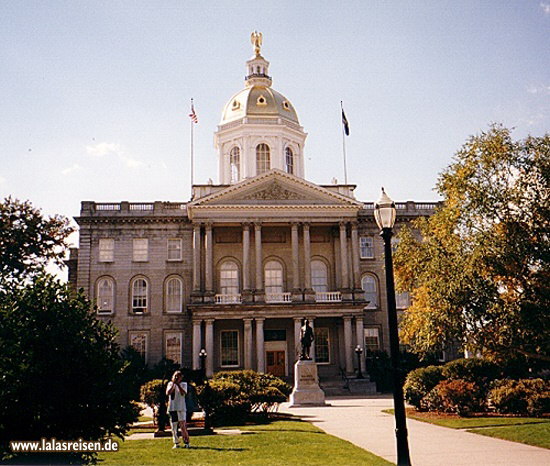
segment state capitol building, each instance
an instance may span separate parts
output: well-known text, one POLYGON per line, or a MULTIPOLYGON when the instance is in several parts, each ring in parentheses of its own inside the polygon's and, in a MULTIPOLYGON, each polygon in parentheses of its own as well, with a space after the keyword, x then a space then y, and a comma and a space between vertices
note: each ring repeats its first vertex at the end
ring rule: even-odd
MULTIPOLYGON (((111 321, 119 331, 119 345, 135 347, 150 365, 166 357, 186 367, 200 368, 199 351, 206 348, 206 369, 208 376, 221 369, 251 369, 291 378, 293 365, 299 355, 299 333, 303 318, 308 318, 314 329, 315 339, 312 351, 321 380, 338 377, 341 371, 353 375, 358 363, 354 351, 357 345, 366 350, 389 349, 385 291, 383 245, 373 214, 374 203, 357 200, 354 196, 355 185, 343 184, 318 185, 305 179, 305 133, 291 100, 273 89, 268 64, 256 43, 254 56, 246 62, 245 87, 226 102, 214 138, 219 160, 219 184, 193 185, 189 202, 125 202, 103 203, 83 200, 77 221, 80 232, 79 248, 70 250, 69 280, 84 290, 97 306, 97 319, 111 321)), ((397 228, 417 217, 432 214, 437 203, 397 202, 397 228)), ((397 295, 398 311, 409 306, 409 296, 397 295)), ((365 357, 360 362, 365 373, 365 357)))

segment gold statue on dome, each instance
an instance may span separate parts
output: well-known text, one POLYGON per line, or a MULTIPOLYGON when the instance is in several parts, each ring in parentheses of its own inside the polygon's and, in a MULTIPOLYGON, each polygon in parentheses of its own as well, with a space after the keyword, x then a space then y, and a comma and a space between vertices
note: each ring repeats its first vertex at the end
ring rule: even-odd
POLYGON ((251 42, 253 46, 254 50, 256 56, 260 56, 260 51, 262 44, 262 33, 260 33, 256 31, 254 31, 251 35, 251 42))

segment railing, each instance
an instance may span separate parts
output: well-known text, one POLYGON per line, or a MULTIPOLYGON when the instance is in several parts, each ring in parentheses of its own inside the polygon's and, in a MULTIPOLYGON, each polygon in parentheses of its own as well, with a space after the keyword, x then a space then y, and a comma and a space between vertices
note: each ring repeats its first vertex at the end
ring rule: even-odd
POLYGON ((341 300, 341 292, 337 291, 333 292, 316 292, 315 295, 316 302, 340 302, 341 300))
POLYGON ((97 203, 96 202, 95 207, 97 211, 120 211, 121 208, 120 203, 97 203))
POLYGON ((154 210, 154 204, 152 203, 130 203, 129 206, 129 210, 132 211, 150 211, 154 210))
POLYGON ((164 209, 169 210, 184 210, 187 208, 186 203, 170 202, 163 202, 163 205, 164 209))
POLYGON ((237 304, 241 303, 241 295, 239 294, 216 294, 215 297, 215 303, 218 304, 237 304))
POLYGON ((289 292, 281 292, 279 293, 266 293, 265 295, 265 299, 267 303, 284 303, 291 302, 291 293, 289 292))

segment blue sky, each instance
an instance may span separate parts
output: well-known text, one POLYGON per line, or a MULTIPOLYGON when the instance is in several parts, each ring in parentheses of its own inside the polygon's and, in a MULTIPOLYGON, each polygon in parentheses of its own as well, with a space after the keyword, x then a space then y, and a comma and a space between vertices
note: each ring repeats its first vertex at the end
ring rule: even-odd
POLYGON ((329 183, 334 176, 343 182, 341 130, 339 108, 342 99, 352 131, 347 143, 349 182, 357 184, 356 196, 363 201, 377 200, 382 185, 395 200, 437 200, 433 188, 437 177, 469 135, 485 130, 492 121, 516 128, 515 137, 544 134, 550 126, 550 0, 418 1, 151 1, 44 1, 4 0, 0 2, 0 193, 30 200, 49 214, 78 215, 81 200, 112 201, 188 200, 190 192, 189 157, 189 98, 194 97, 200 122, 196 127, 196 182, 217 181, 217 158, 212 138, 226 100, 243 87, 244 63, 253 53, 248 37, 253 29, 264 33, 263 55, 271 62, 272 86, 293 102, 306 133, 306 178, 318 183, 329 183))

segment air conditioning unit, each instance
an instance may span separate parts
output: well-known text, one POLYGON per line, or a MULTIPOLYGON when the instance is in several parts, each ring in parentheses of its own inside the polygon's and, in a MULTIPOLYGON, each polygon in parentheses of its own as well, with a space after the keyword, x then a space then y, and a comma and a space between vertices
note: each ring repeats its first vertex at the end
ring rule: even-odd
POLYGON ((134 314, 141 314, 146 313, 147 309, 145 308, 134 308, 133 310, 134 314))

